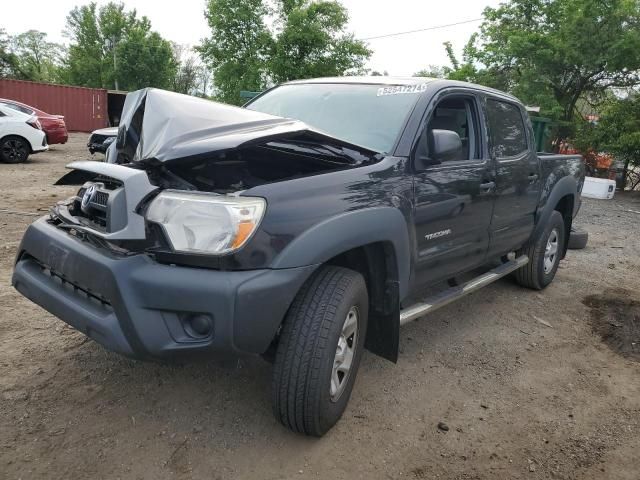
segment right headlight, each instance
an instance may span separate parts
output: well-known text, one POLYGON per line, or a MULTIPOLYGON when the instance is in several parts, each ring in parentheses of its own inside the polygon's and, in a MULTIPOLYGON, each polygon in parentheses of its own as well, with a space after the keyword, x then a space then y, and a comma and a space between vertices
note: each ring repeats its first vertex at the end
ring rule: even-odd
POLYGON ((204 253, 217 255, 230 253, 242 247, 257 229, 266 209, 265 199, 254 197, 231 197, 202 193, 165 190, 153 199, 146 213, 146 219, 162 226, 174 250, 184 252, 204 253))

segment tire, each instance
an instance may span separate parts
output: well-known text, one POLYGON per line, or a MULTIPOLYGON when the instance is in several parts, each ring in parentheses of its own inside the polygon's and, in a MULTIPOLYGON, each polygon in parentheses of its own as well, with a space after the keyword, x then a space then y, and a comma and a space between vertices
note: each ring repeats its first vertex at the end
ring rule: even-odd
POLYGON ((8 136, 0 140, 0 161, 12 164, 22 163, 26 161, 29 155, 31 148, 28 141, 21 137, 15 136, 8 136))
POLYGON ((515 272, 515 277, 518 284, 532 289, 539 290, 546 288, 554 279, 561 258, 565 240, 565 226, 563 216, 557 211, 553 211, 546 226, 535 239, 531 241, 518 252, 518 256, 523 254, 529 256, 529 263, 515 272), (546 255, 548 243, 551 248, 549 255, 546 255), (555 243, 555 253, 551 253, 553 249, 555 243))
POLYGON ((276 354, 272 383, 272 398, 274 415, 283 425, 296 432, 318 437, 323 435, 340 419, 348 403, 364 348, 368 314, 368 294, 363 276, 353 270, 334 266, 323 266, 307 281, 298 293, 285 318, 276 354), (343 363, 338 363, 338 358, 351 359, 350 367, 345 373, 343 363), (339 357, 338 348, 342 349, 343 356, 339 357))
POLYGON ((576 250, 579 249, 583 249, 587 246, 588 240, 588 233, 584 231, 577 229, 572 228, 571 231, 568 243, 568 248, 576 250))

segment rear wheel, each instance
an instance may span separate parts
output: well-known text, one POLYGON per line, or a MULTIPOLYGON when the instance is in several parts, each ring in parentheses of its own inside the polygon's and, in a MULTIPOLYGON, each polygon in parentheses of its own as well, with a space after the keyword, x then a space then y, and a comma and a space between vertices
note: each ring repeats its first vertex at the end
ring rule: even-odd
POLYGON ((541 290, 550 284, 554 279, 559 263, 565 243, 565 226, 563 216, 557 211, 553 211, 545 228, 520 251, 519 250, 518 255, 526 254, 529 258, 529 263, 515 272, 515 278, 520 285, 537 290, 541 290))
POLYGON ((322 436, 340 419, 348 403, 364 348, 368 311, 368 295, 364 279, 359 273, 342 267, 323 266, 305 283, 296 297, 285 319, 276 354, 272 386, 272 393, 274 414, 282 424, 294 431, 315 436, 322 436))
POLYGON ((27 141, 21 137, 13 136, 7 136, 0 141, 0 159, 2 162, 15 164, 16 163, 22 163, 26 161, 30 152, 30 147, 27 141))

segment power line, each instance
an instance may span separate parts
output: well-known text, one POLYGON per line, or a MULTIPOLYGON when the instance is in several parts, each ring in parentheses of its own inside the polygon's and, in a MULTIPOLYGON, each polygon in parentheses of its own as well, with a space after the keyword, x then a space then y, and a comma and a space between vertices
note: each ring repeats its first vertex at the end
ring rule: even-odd
POLYGON ((387 34, 359 39, 365 41, 376 39, 386 38, 391 37, 409 34, 427 31, 439 29, 465 24, 476 22, 483 20, 483 18, 477 18, 458 22, 449 24, 434 26, 421 29, 414 30, 387 34))

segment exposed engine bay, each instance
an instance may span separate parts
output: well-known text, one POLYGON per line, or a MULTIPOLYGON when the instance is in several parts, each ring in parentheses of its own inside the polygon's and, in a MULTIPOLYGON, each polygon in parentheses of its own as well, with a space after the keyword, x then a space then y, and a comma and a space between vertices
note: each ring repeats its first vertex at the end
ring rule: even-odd
POLYGON ((354 167, 374 160, 355 151, 301 141, 295 142, 275 142, 230 151, 213 153, 207 157, 146 167, 146 170, 152 182, 161 187, 222 193, 237 192, 268 183, 287 180, 354 167))

